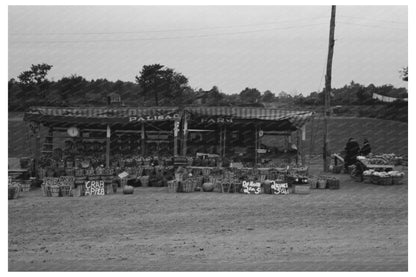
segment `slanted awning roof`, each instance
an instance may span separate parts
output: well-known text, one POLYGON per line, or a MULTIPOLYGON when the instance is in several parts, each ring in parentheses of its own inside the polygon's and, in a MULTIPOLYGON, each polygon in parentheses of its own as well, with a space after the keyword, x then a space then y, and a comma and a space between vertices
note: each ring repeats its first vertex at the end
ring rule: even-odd
MULTIPOLYGON (((252 107, 187 107, 183 109, 176 107, 31 107, 25 114, 24 120, 50 124, 120 124, 132 124, 140 122, 155 122, 172 121, 181 119, 183 112, 189 113, 191 122, 203 118, 224 118, 229 119, 233 122, 254 122, 270 124, 275 128, 296 129, 302 126, 312 117, 313 113, 304 111, 294 111, 252 107)), ((204 122, 199 121, 199 124, 209 123, 206 119, 204 122)))
POLYGON ((300 111, 295 111, 275 109, 262 108, 252 107, 190 107, 185 109, 185 111, 191 114, 191 121, 193 116, 194 118, 207 117, 218 117, 231 118, 232 120, 269 121, 278 122, 282 122, 286 121, 291 125, 296 128, 302 127, 312 116, 314 112, 300 111))
POLYGON ((172 121, 181 117, 181 113, 177 107, 146 107, 142 108, 136 107, 31 107, 25 114, 24 120, 34 121, 44 123, 86 123, 90 124, 94 123, 109 124, 113 123, 120 124, 125 124, 146 121, 172 121))

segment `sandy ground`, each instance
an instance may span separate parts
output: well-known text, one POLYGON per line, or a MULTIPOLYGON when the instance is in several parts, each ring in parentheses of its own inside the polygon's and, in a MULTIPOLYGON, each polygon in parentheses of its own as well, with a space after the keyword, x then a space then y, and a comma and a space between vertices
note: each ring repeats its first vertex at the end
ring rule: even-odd
POLYGON ((354 182, 346 175, 337 175, 342 181, 340 190, 314 190, 308 195, 291 194, 286 196, 230 194, 196 192, 192 193, 167 193, 167 188, 136 188, 133 195, 114 194, 101 197, 59 198, 43 197, 40 189, 25 193, 18 200, 9 200, 9 238, 9 271, 232 271, 408 271, 408 186, 380 186, 354 182))

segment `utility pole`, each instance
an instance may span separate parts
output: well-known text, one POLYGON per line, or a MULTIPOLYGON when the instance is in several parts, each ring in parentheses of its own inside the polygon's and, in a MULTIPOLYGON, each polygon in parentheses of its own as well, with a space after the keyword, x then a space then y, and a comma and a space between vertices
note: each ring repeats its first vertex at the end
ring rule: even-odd
POLYGON ((330 157, 329 145, 328 134, 328 119, 330 116, 330 102, 332 73, 332 63, 334 47, 335 18, 336 8, 337 6, 333 5, 331 11, 330 27, 329 38, 329 42, 327 62, 327 66, 325 80, 324 104, 325 102, 324 110, 324 144, 323 149, 324 169, 325 173, 329 171, 330 157))

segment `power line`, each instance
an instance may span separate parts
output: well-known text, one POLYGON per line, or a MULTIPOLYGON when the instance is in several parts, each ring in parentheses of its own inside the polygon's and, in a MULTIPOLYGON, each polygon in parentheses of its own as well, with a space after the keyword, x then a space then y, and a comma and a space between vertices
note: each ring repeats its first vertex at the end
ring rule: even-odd
POLYGON ((139 41, 150 41, 159 40, 182 39, 187 39, 198 38, 213 37, 227 35, 233 35, 253 33, 268 31, 277 30, 282 30, 300 28, 315 26, 320 25, 326 25, 326 23, 316 23, 314 24, 300 25, 283 27, 279 27, 273 28, 252 30, 248 31, 232 32, 211 34, 201 35, 174 36, 170 37, 145 38, 140 38, 118 39, 107 39, 85 40, 54 40, 32 41, 12 41, 12 43, 42 43, 40 44, 47 43, 82 43, 87 42, 85 43, 94 42, 116 42, 139 41))
POLYGON ((387 23, 400 24, 408 25, 408 22, 402 21, 396 21, 386 20, 370 18, 366 18, 354 16, 347 16, 339 15, 338 17, 346 18, 350 18, 363 20, 370 21, 374 21, 387 23))
POLYGON ((8 33, 11 35, 71 35, 103 35, 126 34, 130 34, 153 33, 173 32, 184 31, 195 31, 204 30, 223 29, 241 27, 262 26, 267 25, 271 25, 279 23, 292 22, 306 21, 320 19, 324 17, 320 16, 318 17, 308 18, 292 20, 284 20, 267 22, 263 23, 253 24, 229 25, 223 26, 217 26, 194 28, 168 29, 156 30, 150 30, 128 31, 101 32, 56 32, 34 33, 8 33))
POLYGON ((341 21, 337 21, 337 24, 341 23, 342 24, 358 26, 363 27, 367 27, 383 29, 395 29, 402 30, 406 30, 408 29, 395 27, 389 26, 381 26, 371 25, 356 23, 341 21))

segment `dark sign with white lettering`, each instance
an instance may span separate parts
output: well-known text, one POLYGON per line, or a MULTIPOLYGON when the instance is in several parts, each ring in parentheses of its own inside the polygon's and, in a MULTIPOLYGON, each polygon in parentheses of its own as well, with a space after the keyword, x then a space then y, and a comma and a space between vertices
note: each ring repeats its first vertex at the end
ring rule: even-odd
POLYGON ((100 195, 100 196, 105 195, 104 185, 104 181, 102 180, 99 180, 95 181, 86 181, 85 184, 85 196, 100 195))
POLYGON ((153 121, 157 121, 174 120, 178 120, 180 119, 180 115, 176 113, 172 113, 174 114, 155 115, 150 115, 144 116, 146 115, 140 116, 133 116, 129 117, 129 122, 134 122, 153 121))

